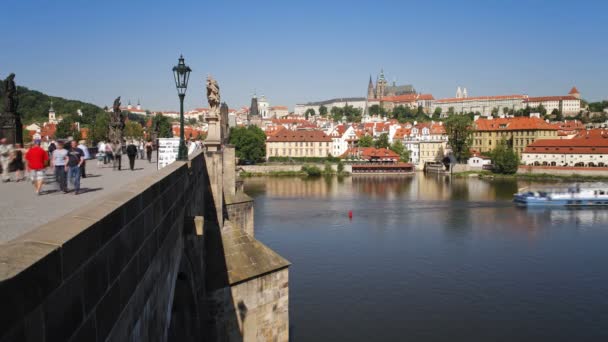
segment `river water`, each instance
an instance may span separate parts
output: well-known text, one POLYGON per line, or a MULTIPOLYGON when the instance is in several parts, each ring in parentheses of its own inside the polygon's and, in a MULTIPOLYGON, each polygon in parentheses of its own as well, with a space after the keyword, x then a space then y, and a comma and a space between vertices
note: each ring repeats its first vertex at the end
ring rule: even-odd
POLYGON ((256 237, 293 263, 290 269, 290 327, 293 341, 608 341, 608 210, 530 210, 513 207, 511 197, 520 187, 543 185, 518 181, 494 181, 475 179, 456 179, 418 174, 414 176, 357 176, 340 179, 258 178, 246 179, 246 192, 255 199, 255 221, 256 237), (347 215, 350 209, 353 213, 352 221, 347 215))

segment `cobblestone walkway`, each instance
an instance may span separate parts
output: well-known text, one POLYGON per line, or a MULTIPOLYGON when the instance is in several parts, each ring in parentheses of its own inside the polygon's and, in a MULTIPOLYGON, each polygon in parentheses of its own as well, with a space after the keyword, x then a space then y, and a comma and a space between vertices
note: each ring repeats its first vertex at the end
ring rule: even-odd
MULTIPOLYGON (((35 195, 33 186, 30 181, 13 182, 0 184, 0 243, 8 241, 37 227, 51 220, 66 214, 81 206, 120 188, 120 187, 133 181, 140 177, 148 175, 156 171, 155 155, 151 164, 144 160, 137 159, 135 163, 135 171, 128 170, 128 158, 124 155, 122 161, 123 171, 114 171, 110 164, 98 167, 96 159, 87 161, 87 178, 81 179, 81 194, 75 195, 71 192, 67 194, 57 191, 58 187, 54 180, 54 175, 47 175, 49 182, 44 185, 40 196, 35 195)), ((47 174, 51 172, 47 169, 47 174)))

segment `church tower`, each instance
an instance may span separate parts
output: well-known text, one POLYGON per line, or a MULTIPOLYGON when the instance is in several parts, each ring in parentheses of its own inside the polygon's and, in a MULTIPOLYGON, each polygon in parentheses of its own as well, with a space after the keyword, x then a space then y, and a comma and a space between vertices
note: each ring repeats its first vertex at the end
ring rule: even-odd
POLYGON ((381 68, 381 72, 376 85, 376 98, 378 99, 382 99, 386 94, 386 88, 387 82, 384 76, 383 68, 382 70, 381 68))
POLYGON ((457 87, 456 96, 456 98, 462 98, 462 92, 460 87, 461 86, 457 87))
POLYGON ((373 84, 371 74, 370 76, 368 86, 367 98, 370 99, 375 99, 374 85, 373 84))
POLYGON ((49 124, 56 124, 58 123, 56 118, 56 114, 53 108, 52 100, 51 102, 48 114, 48 120, 49 124))

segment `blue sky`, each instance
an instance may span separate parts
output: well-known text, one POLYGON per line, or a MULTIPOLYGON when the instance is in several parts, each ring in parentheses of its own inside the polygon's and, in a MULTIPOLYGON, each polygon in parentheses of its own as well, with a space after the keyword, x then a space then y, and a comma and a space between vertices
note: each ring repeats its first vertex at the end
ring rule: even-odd
POLYGON ((606 20, 608 1, 490 1, 221 1, 82 1, 20 0, 2 3, 3 36, 0 51, 0 78, 15 71, 17 83, 54 95, 108 105, 120 94, 124 102, 141 100, 144 107, 155 110, 178 109, 178 103, 171 70, 182 52, 193 71, 186 99, 186 108, 206 106, 203 81, 208 73, 219 80, 222 97, 232 108, 249 104, 252 91, 266 95, 272 105, 287 105, 344 96, 364 96, 370 73, 374 78, 382 67, 389 81, 414 85, 419 91, 432 93, 437 98, 453 96, 457 86, 467 87, 470 96, 521 93, 538 96, 565 94, 575 84, 587 100, 608 99, 608 27, 606 20))

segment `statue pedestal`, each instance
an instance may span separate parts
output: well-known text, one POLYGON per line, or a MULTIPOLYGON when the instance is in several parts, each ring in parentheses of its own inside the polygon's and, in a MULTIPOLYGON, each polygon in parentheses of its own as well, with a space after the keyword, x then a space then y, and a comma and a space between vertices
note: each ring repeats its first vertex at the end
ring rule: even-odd
POLYGON ((18 116, 11 114, 0 115, 0 138, 6 138, 8 143, 13 145, 17 144, 21 144, 23 147, 23 127, 20 119, 18 116))
POLYGON ((211 115, 207 118, 208 128, 207 137, 204 143, 208 151, 219 151, 221 147, 222 138, 221 136, 221 132, 217 115, 211 115))

